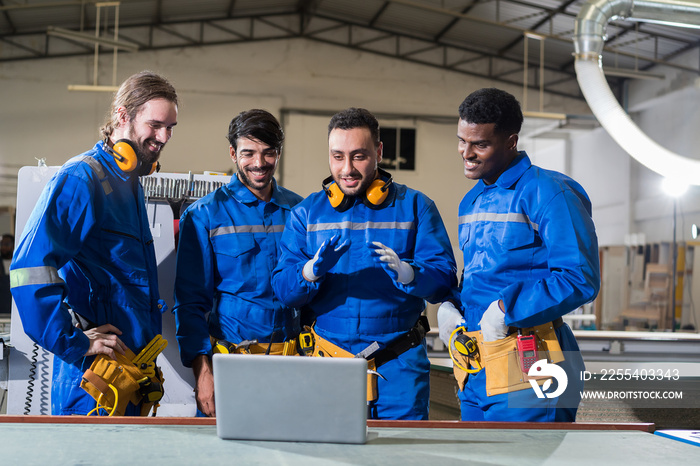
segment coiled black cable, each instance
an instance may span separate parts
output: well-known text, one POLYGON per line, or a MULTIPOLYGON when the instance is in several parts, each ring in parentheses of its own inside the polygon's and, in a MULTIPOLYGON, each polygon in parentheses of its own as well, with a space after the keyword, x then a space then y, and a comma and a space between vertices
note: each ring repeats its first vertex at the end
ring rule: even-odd
POLYGON ((24 415, 29 415, 31 410, 32 401, 34 389, 34 381, 36 377, 37 361, 39 348, 35 342, 33 345, 31 361, 30 362, 30 370, 28 380, 27 394, 25 400, 25 404, 24 415))

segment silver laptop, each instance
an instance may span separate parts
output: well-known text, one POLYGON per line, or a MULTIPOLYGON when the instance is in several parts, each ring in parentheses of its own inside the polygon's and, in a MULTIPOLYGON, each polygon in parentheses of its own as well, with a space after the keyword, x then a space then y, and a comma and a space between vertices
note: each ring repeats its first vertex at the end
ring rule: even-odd
POLYGON ((366 400, 367 380, 367 361, 362 358, 337 358, 226 354, 214 354, 213 361, 215 391, 217 435, 223 439, 346 443, 361 444, 367 441, 367 404, 366 400))

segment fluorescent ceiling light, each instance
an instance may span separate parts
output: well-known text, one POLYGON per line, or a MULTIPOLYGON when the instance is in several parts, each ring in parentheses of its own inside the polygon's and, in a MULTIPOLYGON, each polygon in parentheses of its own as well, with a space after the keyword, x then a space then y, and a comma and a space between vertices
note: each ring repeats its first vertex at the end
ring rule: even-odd
POLYGON ((139 46, 135 44, 101 37, 93 35, 65 29, 51 26, 47 27, 47 35, 54 36, 76 41, 102 45, 113 48, 134 52, 138 51, 139 46))
POLYGON ((566 120, 567 118, 567 114, 563 113, 544 112, 534 111, 523 111, 523 116, 527 118, 541 118, 545 119, 566 120))
POLYGON ((117 86, 112 86, 90 85, 68 85, 68 91, 81 91, 104 92, 114 92, 118 91, 119 87, 117 86))

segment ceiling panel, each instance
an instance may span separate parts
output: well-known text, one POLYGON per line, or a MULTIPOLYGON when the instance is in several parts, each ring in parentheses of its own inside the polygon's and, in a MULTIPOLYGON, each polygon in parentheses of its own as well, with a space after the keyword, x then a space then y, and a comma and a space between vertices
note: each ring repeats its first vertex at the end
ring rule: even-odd
MULTIPOLYGON (((328 24, 328 33, 293 27, 276 30, 272 37, 286 38, 303 36, 309 39, 329 41, 341 46, 356 48, 361 46, 332 32, 351 25, 357 37, 375 35, 409 44, 411 40, 426 40, 426 51, 396 57, 461 71, 447 63, 438 64, 430 52, 458 55, 462 53, 475 54, 487 78, 499 79, 496 74, 489 74, 488 69, 508 69, 522 65, 525 30, 532 30, 546 37, 544 61, 547 72, 561 71, 575 82, 572 57, 574 20, 583 1, 530 0, 239 0, 122 0, 119 9, 120 36, 129 38, 130 32, 144 40, 140 50, 153 50, 163 47, 208 45, 207 38, 219 45, 227 35, 223 30, 206 30, 233 18, 251 24, 257 20, 275 30, 274 24, 328 24), (204 34, 168 34, 163 31, 196 31, 198 27, 204 29, 204 34)), ((1 0, 0 5, 0 62, 89 54, 90 47, 57 38, 46 38, 46 29, 51 26, 92 33, 95 29, 96 0, 1 0)), ((607 26, 608 39, 603 57, 604 64, 651 71, 660 64, 681 67, 664 61, 684 52, 696 53, 700 42, 700 30, 658 24, 615 21, 607 26)), ((114 8, 102 7, 101 33, 111 37, 114 18, 114 8)), ((529 66, 539 66, 540 59, 538 42, 528 40, 529 66)), ((262 38, 231 33, 230 41, 255 40, 262 38)), ((552 91, 562 88, 562 76, 552 77, 552 91)), ((621 86, 621 79, 609 78, 612 85, 621 86)), ((700 69, 700 64, 687 70, 700 69)))

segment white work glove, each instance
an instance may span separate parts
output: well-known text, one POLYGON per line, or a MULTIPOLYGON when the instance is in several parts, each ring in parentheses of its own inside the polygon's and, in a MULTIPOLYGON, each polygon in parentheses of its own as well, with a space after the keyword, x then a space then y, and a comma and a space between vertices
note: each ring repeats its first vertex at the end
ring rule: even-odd
POLYGON ((375 261, 378 262, 394 281, 401 283, 405 285, 413 281, 415 275, 412 266, 405 262, 401 261, 395 251, 379 242, 372 242, 367 245, 377 253, 375 257, 375 261))
POLYGON ((340 235, 334 235, 331 239, 323 242, 317 251, 314 257, 305 264, 303 268, 303 275, 309 281, 314 282, 324 275, 337 263, 339 259, 350 247, 350 243, 347 239, 339 245, 340 235))
POLYGON ((499 299, 491 303, 483 315, 479 323, 482 333, 484 341, 487 342, 499 340, 505 338, 508 332, 508 326, 505 325, 505 313, 501 309, 499 305, 499 299))
POLYGON ((438 309, 437 316, 439 331, 439 337, 445 344, 449 348, 451 345, 450 337, 454 330, 462 325, 466 322, 459 310, 449 301, 447 301, 442 303, 438 309))

